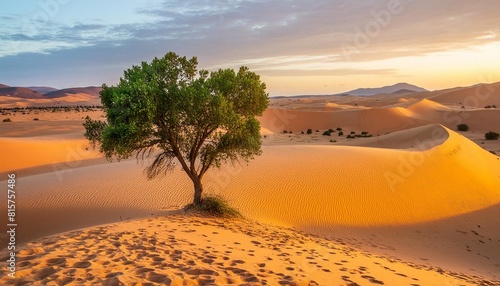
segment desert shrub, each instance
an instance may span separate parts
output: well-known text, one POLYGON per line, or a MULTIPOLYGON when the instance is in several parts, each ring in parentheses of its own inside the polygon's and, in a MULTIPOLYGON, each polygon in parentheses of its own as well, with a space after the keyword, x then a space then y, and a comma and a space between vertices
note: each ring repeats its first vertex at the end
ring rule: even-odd
POLYGON ((312 134, 312 129, 308 129, 306 133, 308 134, 312 134))
POLYGON ((335 143, 338 141, 336 140, 331 140, 328 142, 335 143))
POLYGON ((485 109, 496 108, 496 105, 488 105, 484 107, 487 108, 485 109))
POLYGON ((338 134, 339 136, 343 136, 344 134, 341 130, 338 134))
POLYGON ((301 131, 301 134, 304 134, 304 131, 301 131))
POLYGON ((347 135, 347 137, 345 138, 350 139, 354 139, 355 137, 351 135, 347 135))
POLYGON ((350 134, 352 135, 357 133, 355 131, 351 131, 350 134))
POLYGON ((328 131, 331 133, 334 133, 335 131, 335 130, 330 128, 328 131))
POLYGON ((324 134, 321 135, 327 136, 331 136, 331 132, 328 130, 322 133, 324 134))
POLYGON ((284 129, 283 133, 286 134, 289 132, 285 130, 284 129))
POLYGON ((3 119, 3 122, 11 122, 13 121, 9 118, 5 118, 7 119, 3 119))
POLYGON ((316 132, 321 132, 318 130, 316 130, 316 132))
POLYGON ((490 131, 485 134, 485 139, 488 140, 497 140, 500 136, 500 134, 495 132, 490 131))
POLYGON ((368 135, 369 133, 365 131, 363 131, 362 130, 361 135, 368 135))
POLYGON ((339 127, 335 130, 339 131, 342 131, 342 128, 339 127))
POLYGON ((229 203, 223 198, 219 196, 207 196, 202 198, 201 203, 198 207, 193 204, 189 204, 184 207, 184 211, 192 211, 208 215, 220 217, 242 217, 241 213, 237 210, 229 205, 229 203))
POLYGON ((360 138, 364 136, 360 134, 356 134, 355 137, 360 138))
POLYGON ((458 124, 457 126, 457 130, 459 131, 463 131, 465 132, 469 130, 469 126, 466 124, 461 123, 463 124, 458 124))
POLYGON ((36 121, 39 121, 39 118, 35 118, 32 120, 36 121))
POLYGON ((289 134, 293 134, 293 131, 289 131, 289 134))

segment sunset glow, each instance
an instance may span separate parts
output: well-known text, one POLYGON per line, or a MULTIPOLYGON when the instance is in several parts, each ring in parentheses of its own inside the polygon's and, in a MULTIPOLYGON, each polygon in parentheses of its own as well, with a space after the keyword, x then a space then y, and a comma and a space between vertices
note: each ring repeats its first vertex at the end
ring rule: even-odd
POLYGON ((233 66, 246 65, 260 74, 266 81, 271 95, 315 94, 333 94, 359 87, 381 86, 399 81, 413 83, 431 90, 499 80, 500 19, 496 12, 500 7, 498 1, 490 0, 477 2, 448 0, 436 2, 401 0, 358 2, 341 0, 301 2, 235 1, 188 1, 182 4, 167 0, 154 5, 135 0, 122 1, 119 7, 95 1, 68 1, 46 0, 4 4, 0 17, 2 46, 0 50, 0 80, 11 85, 25 85, 48 84, 59 87, 113 84, 125 68, 138 61, 148 61, 171 50, 187 56, 198 56, 201 68, 214 69, 220 66, 233 66))

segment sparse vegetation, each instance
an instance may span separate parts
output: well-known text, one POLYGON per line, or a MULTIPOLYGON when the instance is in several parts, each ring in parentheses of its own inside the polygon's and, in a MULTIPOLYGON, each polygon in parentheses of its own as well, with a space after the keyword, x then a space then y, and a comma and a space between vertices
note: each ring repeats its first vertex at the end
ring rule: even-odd
POLYGON ((344 134, 341 130, 338 134, 339 136, 343 136, 344 134))
POLYGON ((242 217, 241 213, 237 210, 229 205, 229 203, 223 198, 219 196, 207 196, 202 198, 201 203, 202 204, 196 205, 192 203, 185 206, 184 209, 186 211, 192 211, 207 215, 221 217, 233 218, 238 217, 242 217))
POLYGON ((490 131, 485 134, 485 139, 488 140, 495 140, 499 139, 500 135, 500 134, 495 132, 490 131))
POLYGON ((357 133, 355 131, 351 131, 350 134, 352 135, 357 133))
POLYGON ((308 129, 306 133, 308 134, 312 134, 312 129, 308 129))
POLYGON ((342 128, 339 127, 335 130, 339 131, 342 131, 342 128))
POLYGON ((490 108, 496 109, 497 108, 496 105, 488 105, 484 107, 487 109, 492 109, 490 108))
POLYGON ((39 121, 39 118, 35 118, 32 120, 36 121, 39 121))
POLYGON ((336 131, 334 129, 330 129, 328 130, 330 133, 334 133, 336 131))
POLYGON ((461 123, 463 124, 458 124, 457 126, 457 130, 460 131, 461 131, 465 132, 469 130, 469 126, 467 124, 461 123))
POLYGON ((3 119, 3 122, 11 122, 13 121, 9 118, 5 118, 7 119, 3 119))
POLYGON ((324 131, 322 135, 327 136, 331 136, 331 132, 329 130, 325 130, 327 131, 324 131))

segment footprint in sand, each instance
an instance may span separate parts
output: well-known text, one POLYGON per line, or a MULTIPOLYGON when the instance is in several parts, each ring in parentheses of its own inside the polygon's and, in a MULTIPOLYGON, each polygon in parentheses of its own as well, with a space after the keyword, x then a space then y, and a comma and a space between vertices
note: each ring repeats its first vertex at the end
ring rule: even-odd
POLYGON ((370 282, 376 284, 384 285, 384 282, 376 279, 374 277, 366 275, 362 275, 361 277, 368 280, 370 282))
POLYGON ((64 258, 58 257, 60 258, 51 258, 46 260, 46 264, 49 266, 64 265, 66 264, 66 259, 64 258))
POLYGON ((91 262, 85 261, 79 261, 81 262, 77 262, 73 264, 73 267, 76 268, 87 268, 91 266, 91 262))
POLYGON ((34 273, 35 279, 36 280, 42 280, 51 275, 57 272, 54 268, 55 267, 45 267, 34 273))

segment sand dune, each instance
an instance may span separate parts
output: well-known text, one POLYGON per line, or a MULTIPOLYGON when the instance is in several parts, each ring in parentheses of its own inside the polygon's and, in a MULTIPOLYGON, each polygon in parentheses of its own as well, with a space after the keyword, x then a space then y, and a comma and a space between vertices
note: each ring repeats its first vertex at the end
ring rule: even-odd
POLYGON ((302 111, 282 109, 270 109, 266 110, 260 120, 262 127, 273 132, 280 132, 284 130, 288 130, 296 132, 300 131, 304 131, 310 128, 315 128, 323 130, 327 129, 340 127, 346 130, 366 131, 375 134, 384 134, 395 131, 420 126, 428 123, 419 119, 413 118, 411 112, 403 108, 390 108, 387 109, 346 110, 333 112, 324 112, 302 111))
MULTIPOLYGON (((19 269, 14 283, 36 283, 51 284, 81 283, 96 285, 116 285, 136 283, 153 283, 163 285, 369 285, 416 285, 434 283, 441 285, 476 285, 483 282, 483 278, 447 271, 434 267, 405 262, 394 258, 387 258, 364 253, 347 246, 341 240, 331 241, 307 235, 290 230, 241 220, 231 221, 217 219, 172 215, 167 217, 160 217, 109 225, 69 232, 57 237, 51 237, 28 244, 19 252, 19 269)), ((2 269, 1 283, 11 282, 5 276, 6 270, 2 269)))
MULTIPOLYGON (((500 160, 462 136, 438 125, 433 125, 386 136, 386 142, 403 138, 410 143, 413 138, 423 141, 415 150, 404 150, 341 146, 264 146, 264 153, 249 165, 238 165, 207 173, 204 186, 211 192, 222 194, 248 218, 270 223, 306 229, 329 229, 333 235, 335 227, 356 227, 407 226, 444 219, 489 207, 500 202, 500 160), (437 132, 445 137, 436 137, 437 132)), ((18 221, 23 227, 18 229, 19 243, 43 236, 74 229, 177 209, 192 199, 192 184, 180 169, 160 180, 147 181, 135 161, 82 167, 18 178, 18 192, 23 194, 23 203, 19 206, 18 221)), ((0 206, 0 212, 5 212, 5 206, 0 206)))
POLYGON ((12 96, 0 96, 0 108, 30 107, 58 106, 65 106, 88 105, 100 105, 100 98, 90 94, 82 93, 71 94, 71 93, 63 96, 51 98, 44 97, 40 98, 23 98, 12 96))
POLYGON ((407 109, 413 112, 420 113, 426 113, 430 111, 443 110, 447 110, 451 109, 447 107, 434 101, 428 99, 424 99, 408 107, 407 109))
POLYGON ((103 157, 97 150, 88 150, 89 142, 83 139, 63 140, 55 139, 48 137, 43 138, 39 137, 27 138, 0 138, 0 156, 2 160, 0 164, 0 174, 4 174, 7 172, 16 172, 17 170, 46 165, 53 165, 55 169, 57 166, 66 164, 71 166, 72 162, 103 157))
POLYGON ((495 105, 500 106, 500 83, 495 83, 493 84, 481 85, 470 87, 451 90, 447 92, 443 92, 431 98, 434 101, 444 104, 464 105, 464 106, 476 108, 481 108, 488 105, 495 105))
MULTIPOLYGON (((471 93, 460 89, 428 93, 431 98, 419 100, 420 95, 381 95, 374 99, 345 96, 276 100, 261 118, 263 139, 263 154, 248 164, 237 164, 208 172, 203 180, 207 193, 223 195, 251 221, 227 221, 171 215, 192 199, 192 183, 180 169, 161 179, 148 181, 135 160, 108 163, 95 151, 87 151, 88 142, 83 139, 83 118, 86 114, 80 112, 13 114, 4 115, 15 122, 0 123, 0 173, 13 172, 18 174, 16 189, 21 196, 17 210, 17 243, 21 244, 19 272, 27 280, 41 284, 70 282, 77 284, 86 279, 96 284, 139 281, 185 283, 196 285, 211 282, 218 284, 247 283, 266 280, 270 285, 294 281, 297 285, 319 284, 324 285, 357 283, 364 286, 383 282, 387 285, 500 285, 500 254, 497 250, 500 242, 500 231, 495 218, 500 215, 500 159, 482 149, 497 150, 494 142, 480 143, 484 131, 498 131, 499 110, 460 105, 451 101, 471 93), (321 136, 323 130, 342 127, 345 133, 367 131, 376 136, 371 138, 347 139, 343 136, 321 136), (472 130, 463 134, 474 139, 480 146, 453 130, 459 122, 468 124, 472 130), (332 239, 326 240, 277 226, 294 228, 332 239), (310 135, 299 135, 308 128, 321 130, 310 135), (66 231, 72 232, 31 242, 36 239, 66 231), (152 215, 165 217, 130 221, 152 215), (74 231, 78 229, 109 223, 115 224, 74 231), (284 129, 295 134, 280 134, 284 129), (252 220, 274 225, 263 225, 252 220)), ((70 94, 56 99, 76 103, 87 95, 70 94)), ((5 247, 6 223, 0 225, 0 242, 5 247)), ((96 119, 103 115, 100 111, 87 113, 96 119)), ((6 204, 1 204, 0 213, 6 213, 6 204)), ((32 104, 23 99, 19 104, 32 104)))
POLYGON ((359 141, 352 144, 355 146, 360 146, 377 148, 398 149, 402 149, 420 151, 424 151, 433 148, 442 144, 449 138, 449 132, 444 128, 436 124, 413 128, 408 130, 397 131, 383 136, 371 138, 367 140, 359 141))

